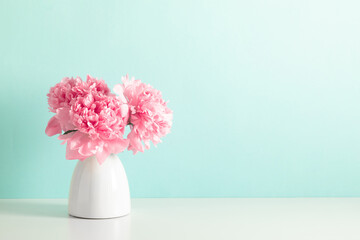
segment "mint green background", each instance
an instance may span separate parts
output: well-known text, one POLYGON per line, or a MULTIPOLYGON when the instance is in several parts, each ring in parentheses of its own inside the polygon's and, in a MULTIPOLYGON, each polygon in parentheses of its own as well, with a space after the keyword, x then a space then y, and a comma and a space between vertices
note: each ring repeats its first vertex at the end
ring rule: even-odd
POLYGON ((174 111, 174 123, 172 131, 157 148, 132 156, 130 152, 120 154, 127 172, 133 197, 247 197, 360 196, 360 4, 356 1, 302 1, 272 0, 238 1, 234 0, 216 1, 183 0, 179 1, 51 1, 47 0, 25 1, 0 1, 0 79, 1 135, 0 198, 63 198, 67 196, 71 175, 76 162, 65 160, 65 149, 55 137, 49 138, 43 132, 51 115, 47 109, 46 95, 48 90, 65 76, 80 76, 85 78, 87 73, 105 79, 111 87, 120 82, 120 77, 128 73, 160 89, 174 111))

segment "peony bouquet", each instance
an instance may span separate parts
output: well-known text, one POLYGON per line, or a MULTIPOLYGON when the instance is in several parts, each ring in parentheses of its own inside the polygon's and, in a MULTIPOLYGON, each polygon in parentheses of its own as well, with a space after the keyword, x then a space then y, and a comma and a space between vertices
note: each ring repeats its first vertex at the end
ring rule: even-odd
POLYGON ((155 89, 151 86, 133 78, 129 79, 128 75, 122 78, 122 83, 115 86, 114 89, 115 95, 111 92, 104 80, 99 80, 88 75, 85 83, 80 77, 74 78, 65 78, 59 83, 52 87, 47 95, 48 99, 49 108, 55 115, 50 119, 46 128, 45 133, 49 136, 60 134, 58 138, 67 144, 66 151, 66 159, 76 159, 83 160, 91 156, 95 155, 101 165, 111 153, 117 154, 125 150, 132 150, 134 154, 150 148, 150 140, 155 145, 160 142, 162 137, 169 133, 172 125, 172 111, 167 107, 167 103, 163 99, 160 91, 155 89), (130 133, 124 138, 126 126, 130 126, 130 133))

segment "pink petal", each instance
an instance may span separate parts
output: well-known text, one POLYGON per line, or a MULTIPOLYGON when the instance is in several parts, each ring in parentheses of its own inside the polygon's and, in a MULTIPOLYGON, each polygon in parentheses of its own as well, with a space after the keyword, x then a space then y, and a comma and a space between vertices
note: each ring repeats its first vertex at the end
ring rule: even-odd
POLYGON ((77 132, 73 132, 63 135, 61 133, 58 137, 58 139, 64 141, 60 144, 65 144, 66 142, 72 138, 72 136, 77 132))
POLYGON ((66 153, 66 159, 71 160, 79 159, 83 159, 87 157, 89 156, 87 156, 81 155, 78 151, 77 149, 71 149, 69 144, 67 144, 66 153))
POLYGON ((126 117, 129 113, 129 108, 127 104, 123 104, 120 106, 120 110, 121 116, 126 117))
POLYGON ((133 129, 128 135, 127 137, 129 140, 129 145, 128 150, 132 150, 134 155, 135 154, 139 151, 142 152, 144 152, 144 147, 141 141, 141 138, 136 134, 135 133, 133 129))
POLYGON ((117 98, 121 100, 124 103, 128 102, 127 101, 124 95, 124 90, 122 85, 120 84, 118 84, 114 86, 113 91, 118 95, 117 98))
POLYGON ((63 131, 74 130, 74 128, 75 128, 70 120, 70 112, 69 114, 70 109, 68 108, 60 108, 56 110, 56 117, 58 120, 60 124, 61 128, 63 131))
POLYGON ((99 150, 96 154, 96 157, 99 164, 101 165, 106 159, 110 154, 109 152, 105 151, 105 149, 101 149, 103 150, 99 150))
POLYGON ((49 121, 47 126, 45 130, 45 132, 48 136, 52 136, 57 134, 61 134, 62 132, 62 130, 59 122, 55 115, 49 121))
POLYGON ((124 151, 129 145, 129 140, 127 139, 117 139, 119 140, 115 140, 107 142, 104 148, 106 148, 106 152, 107 150, 110 154, 111 153, 117 154, 124 151))
POLYGON ((82 139, 82 142, 80 147, 79 148, 79 153, 83 155, 94 155, 96 152, 98 146, 98 142, 96 140, 92 140, 89 138, 85 139, 82 139))

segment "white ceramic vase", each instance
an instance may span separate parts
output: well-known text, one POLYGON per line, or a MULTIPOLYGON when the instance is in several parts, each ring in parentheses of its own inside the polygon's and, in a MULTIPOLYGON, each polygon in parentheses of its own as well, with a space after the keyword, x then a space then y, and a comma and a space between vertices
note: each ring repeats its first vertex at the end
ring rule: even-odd
POLYGON ((125 171, 121 162, 117 155, 111 154, 102 165, 99 164, 95 156, 90 157, 82 161, 78 161, 73 174, 71 182, 68 205, 68 209, 69 215, 84 218, 111 218, 123 216, 130 213, 130 196, 128 182, 125 171))

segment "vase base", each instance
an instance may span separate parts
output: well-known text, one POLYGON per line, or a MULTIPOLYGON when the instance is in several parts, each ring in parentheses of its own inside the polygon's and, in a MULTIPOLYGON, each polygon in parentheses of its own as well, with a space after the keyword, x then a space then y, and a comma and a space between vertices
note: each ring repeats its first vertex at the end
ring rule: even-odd
POLYGON ((91 219, 98 220, 107 219, 111 219, 125 217, 131 214, 129 213, 128 213, 121 215, 114 216, 104 217, 97 217, 81 216, 77 216, 69 213, 67 214, 71 217, 82 219, 91 219))

